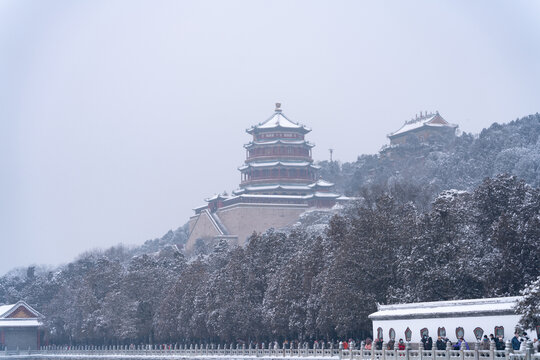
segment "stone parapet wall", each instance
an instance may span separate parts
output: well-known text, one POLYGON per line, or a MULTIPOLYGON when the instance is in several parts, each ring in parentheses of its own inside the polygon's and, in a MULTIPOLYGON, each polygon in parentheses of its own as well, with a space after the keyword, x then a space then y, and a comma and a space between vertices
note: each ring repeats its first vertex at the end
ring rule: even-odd
MULTIPOLYGON (((216 214, 228 231, 227 235, 236 237, 239 245, 243 246, 246 242, 247 238, 255 232, 260 233, 272 228, 282 228, 294 224, 302 213, 309 209, 308 204, 255 204, 239 203, 233 205, 218 209, 216 214)), ((192 250, 195 244, 198 239, 211 239, 222 236, 213 224, 207 213, 203 212, 198 215, 191 218, 189 222, 190 234, 185 248, 188 253, 192 250)))
POLYGON ((239 204, 218 210, 218 215, 228 229, 230 233, 238 236, 239 245, 244 245, 247 239, 254 232, 263 232, 271 228, 281 228, 291 225, 297 221, 300 215, 308 209, 307 205, 287 205, 275 204, 277 205, 267 204, 263 205, 259 204, 239 204))

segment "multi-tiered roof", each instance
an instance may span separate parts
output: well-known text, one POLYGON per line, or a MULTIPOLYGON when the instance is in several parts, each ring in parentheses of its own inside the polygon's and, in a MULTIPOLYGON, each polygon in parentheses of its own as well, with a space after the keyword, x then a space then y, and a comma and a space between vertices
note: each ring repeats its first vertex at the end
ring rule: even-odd
POLYGON ((310 186, 316 179, 316 173, 319 167, 313 164, 311 149, 314 145, 305 140, 305 135, 312 130, 305 126, 294 122, 284 115, 278 102, 274 114, 264 122, 245 130, 253 136, 252 141, 245 145, 246 153, 246 159, 244 165, 239 168, 241 175, 240 189, 234 193, 238 194, 306 195, 311 192, 310 186))
POLYGON ((319 179, 317 173, 320 167, 313 164, 311 149, 315 146, 307 141, 304 136, 312 130, 301 124, 294 122, 283 114, 281 104, 277 103, 274 114, 265 121, 249 128, 245 131, 252 136, 252 140, 243 146, 246 150, 246 159, 243 165, 238 168, 241 173, 241 182, 239 188, 233 192, 233 196, 221 195, 206 199, 209 205, 195 209, 197 213, 205 209, 215 211, 220 208, 240 203, 304 204, 309 207, 332 207, 341 195, 331 192, 335 184, 319 179))

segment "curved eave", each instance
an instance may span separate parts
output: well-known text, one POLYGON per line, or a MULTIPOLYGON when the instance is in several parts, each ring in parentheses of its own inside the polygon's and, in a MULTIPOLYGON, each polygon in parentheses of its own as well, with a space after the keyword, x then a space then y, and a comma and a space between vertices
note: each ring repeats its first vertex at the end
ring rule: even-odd
POLYGON ((213 196, 205 199, 204 200, 204 201, 209 202, 214 201, 219 199, 223 200, 227 200, 228 198, 228 196, 216 195, 213 196))
POLYGON ((287 191, 309 191, 311 190, 308 186, 304 185, 283 185, 280 184, 276 185, 269 185, 253 186, 249 186, 249 185, 242 188, 242 190, 251 192, 264 191, 282 190, 287 191))
POLYGON ((419 131, 424 130, 427 128, 432 129, 439 129, 446 128, 446 129, 450 128, 455 130, 458 126, 459 125, 453 124, 444 124, 446 125, 438 124, 422 124, 424 125, 418 127, 406 130, 403 130, 402 131, 403 127, 396 131, 387 135, 388 138, 391 139, 402 136, 407 134, 412 133, 419 131))
POLYGON ((318 180, 318 181, 309 185, 310 188, 330 188, 334 186, 336 184, 322 180, 318 180))
POLYGON ((295 128, 289 127, 285 127, 278 125, 272 127, 260 128, 257 126, 252 127, 248 129, 245 131, 249 134, 265 132, 272 132, 278 130, 294 132, 300 132, 304 134, 306 134, 312 131, 311 129, 303 125, 298 126, 300 127, 295 128))
POLYGON ((298 167, 302 168, 305 167, 309 167, 316 170, 320 169, 320 166, 315 165, 308 163, 289 163, 277 162, 273 162, 271 163, 266 164, 256 163, 249 163, 239 167, 238 170, 241 171, 245 170, 249 168, 259 168, 263 169, 265 168, 284 167, 291 168, 298 167))
POLYGON ((264 142, 257 142, 253 141, 243 145, 247 149, 255 146, 263 146, 279 144, 290 145, 304 145, 308 147, 312 148, 316 145, 314 144, 303 140, 299 141, 297 140, 292 140, 278 139, 280 140, 276 140, 264 142))
POLYGON ((208 208, 208 205, 206 204, 204 205, 202 205, 198 207, 191 209, 196 212, 208 208))
POLYGON ((317 192, 316 191, 313 195, 314 198, 325 198, 336 199, 340 197, 341 195, 333 193, 317 192))

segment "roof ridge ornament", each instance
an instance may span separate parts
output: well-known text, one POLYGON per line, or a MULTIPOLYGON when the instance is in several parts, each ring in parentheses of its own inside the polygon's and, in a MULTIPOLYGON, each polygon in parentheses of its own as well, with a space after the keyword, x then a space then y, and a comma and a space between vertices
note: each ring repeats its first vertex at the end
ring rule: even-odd
POLYGON ((281 105, 282 104, 278 102, 276 103, 275 104, 275 112, 282 112, 281 105))

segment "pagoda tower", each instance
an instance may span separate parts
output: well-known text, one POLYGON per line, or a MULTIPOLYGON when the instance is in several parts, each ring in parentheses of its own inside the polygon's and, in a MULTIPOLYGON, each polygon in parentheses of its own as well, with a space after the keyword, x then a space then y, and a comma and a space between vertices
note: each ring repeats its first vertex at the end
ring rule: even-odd
POLYGON ((248 134, 252 135, 252 141, 245 145, 246 153, 246 159, 244 165, 238 168, 241 173, 240 190, 233 191, 235 195, 246 194, 291 195, 306 195, 312 192, 310 185, 316 181, 318 166, 314 165, 311 150, 314 145, 305 140, 305 135, 312 130, 305 126, 291 121, 282 111, 280 103, 276 103, 275 113, 267 120, 246 130, 248 134))
POLYGON ((246 130, 253 138, 246 146, 246 158, 244 164, 238 168, 241 174, 241 181, 239 187, 232 195, 217 194, 204 200, 207 203, 194 209, 195 215, 191 217, 189 223, 190 233, 185 249, 188 253, 194 249, 199 242, 211 243, 222 239, 242 246, 254 232, 263 232, 270 228, 281 228, 293 224, 307 209, 330 209, 337 203, 349 201, 350 199, 332 192, 334 184, 318 178, 319 167, 313 164, 312 151, 313 145, 304 138, 312 130, 305 126, 292 121, 282 113, 281 104, 277 103, 273 114, 269 119, 246 130))

